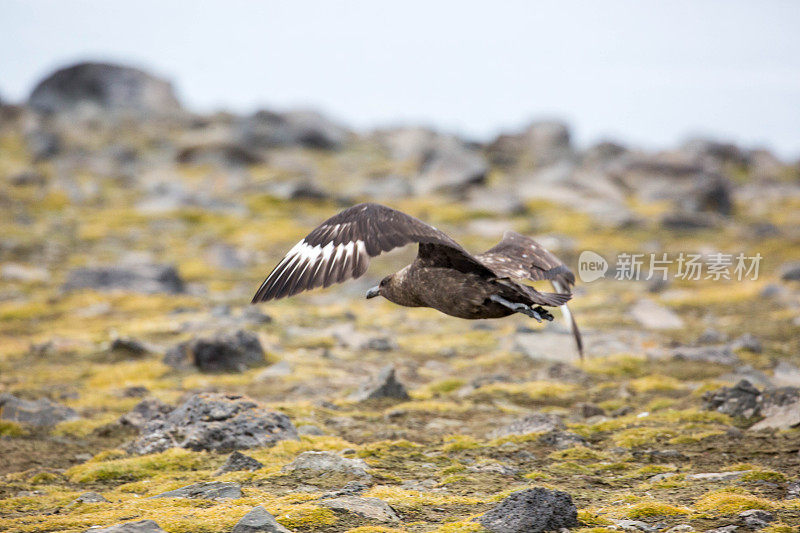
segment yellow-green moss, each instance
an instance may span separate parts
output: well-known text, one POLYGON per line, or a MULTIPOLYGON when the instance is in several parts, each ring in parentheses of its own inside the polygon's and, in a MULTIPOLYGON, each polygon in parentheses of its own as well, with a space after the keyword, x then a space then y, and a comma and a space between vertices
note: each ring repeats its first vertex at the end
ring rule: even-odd
POLYGON ((451 452, 479 448, 482 444, 473 437, 463 435, 455 435, 447 438, 445 443, 442 447, 442 451, 447 452, 451 452))
POLYGON ((590 461, 599 461, 606 460, 610 457, 606 452, 599 451, 583 446, 576 446, 568 449, 551 452, 547 457, 554 460, 590 461))
POLYGON ((654 501, 642 501, 631 506, 626 513, 627 518, 632 519, 644 519, 663 516, 669 516, 687 514, 691 511, 687 508, 675 506, 667 503, 654 501))
POLYGON ((782 483, 787 481, 786 475, 780 472, 768 470, 757 470, 743 474, 740 480, 744 482, 748 482, 763 481, 777 483, 782 483))
POLYGON ((160 472, 179 471, 199 469, 206 465, 208 461, 208 454, 204 452, 195 452, 178 448, 173 448, 161 453, 99 462, 88 462, 71 468, 65 473, 73 483, 88 483, 107 480, 134 480, 148 477, 160 472))
POLYGON ((537 470, 528 473, 523 476, 527 479, 535 481, 546 481, 552 479, 552 476, 544 471, 537 470))
POLYGON ((432 533, 478 533, 486 531, 480 524, 469 519, 467 520, 457 521, 444 524, 435 529, 432 533))
POLYGON ((16 422, 4 420, 0 420, 0 436, 9 437, 19 437, 25 435, 26 433, 22 426, 16 422))
POLYGON ((337 518, 334 512, 329 509, 306 504, 300 505, 276 518, 279 523, 290 529, 298 529, 302 530, 312 526, 316 527, 333 525, 337 522, 337 518))
POLYGON ((714 511, 725 515, 729 515, 752 509, 760 509, 769 510, 774 508, 774 503, 766 499, 748 494, 726 490, 711 492, 702 497, 695 505, 698 510, 705 511, 714 511))

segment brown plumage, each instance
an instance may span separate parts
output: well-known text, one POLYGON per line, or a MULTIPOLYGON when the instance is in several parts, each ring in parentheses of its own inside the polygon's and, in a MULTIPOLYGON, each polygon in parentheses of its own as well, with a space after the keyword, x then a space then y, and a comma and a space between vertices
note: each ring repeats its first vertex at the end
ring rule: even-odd
POLYGON ((370 258, 407 244, 419 243, 418 254, 414 262, 399 271, 384 278, 379 285, 366 293, 368 298, 380 295, 397 304, 410 307, 430 307, 452 316, 467 319, 501 318, 519 312, 540 320, 554 318, 543 306, 560 306, 568 320, 582 356, 581 336, 566 303, 571 297, 570 291, 575 281, 574 275, 559 259, 533 240, 513 232, 506 232, 501 242, 482 254, 472 255, 454 240, 439 230, 409 215, 379 204, 365 203, 351 207, 328 219, 293 247, 269 275, 254 296, 252 303, 292 296, 300 292, 362 276, 366 271, 370 258), (525 281, 550 280, 556 292, 544 294, 521 282, 525 281))

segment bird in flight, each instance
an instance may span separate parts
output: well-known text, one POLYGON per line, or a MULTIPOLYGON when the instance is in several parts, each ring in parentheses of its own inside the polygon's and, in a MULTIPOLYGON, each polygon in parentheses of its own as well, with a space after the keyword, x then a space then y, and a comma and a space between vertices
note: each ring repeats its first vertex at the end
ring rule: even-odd
POLYGON ((583 344, 577 325, 566 303, 572 296, 570 291, 575 282, 574 274, 554 255, 532 239, 508 230, 499 243, 485 252, 473 255, 442 231, 400 211, 376 203, 362 203, 349 208, 326 220, 293 247, 266 278, 252 299, 256 303, 295 295, 303 291, 358 278, 366 272, 371 257, 411 243, 418 243, 418 255, 411 264, 384 278, 366 293, 366 299, 381 296, 398 305, 412 307, 429 307, 451 316, 466 319, 500 318, 520 312, 537 320, 553 320, 553 315, 543 307, 560 307, 575 338, 579 354, 583 357, 583 344), (523 282, 549 280, 556 292, 541 292, 523 282))

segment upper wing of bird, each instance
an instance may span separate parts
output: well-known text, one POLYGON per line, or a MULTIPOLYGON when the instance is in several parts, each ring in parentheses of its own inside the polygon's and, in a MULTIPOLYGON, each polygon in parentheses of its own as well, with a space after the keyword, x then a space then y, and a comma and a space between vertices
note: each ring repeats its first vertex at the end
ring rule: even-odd
MULTIPOLYGON (((512 231, 507 231, 499 243, 485 252, 474 257, 493 271, 499 276, 536 281, 543 280, 549 280, 556 291, 560 293, 569 293, 575 283, 575 275, 556 256, 532 239, 512 231)), ((579 355, 583 358, 583 343, 582 336, 570 308, 564 303, 561 308, 575 339, 579 355)))
POLYGON ((486 268, 451 238, 437 229, 411 216, 382 205, 371 203, 362 203, 349 208, 328 219, 306 236, 291 249, 265 280, 253 298, 254 303, 291 296, 309 289, 324 287, 353 278, 357 278, 364 274, 372 257, 410 243, 430 244, 447 252, 441 256, 451 258, 456 257, 479 268, 486 268))
POLYGON ((507 231, 499 243, 485 252, 474 257, 501 277, 506 277, 536 281, 543 280, 557 281, 566 292, 575 284, 575 275, 557 257, 532 239, 512 231, 507 231))

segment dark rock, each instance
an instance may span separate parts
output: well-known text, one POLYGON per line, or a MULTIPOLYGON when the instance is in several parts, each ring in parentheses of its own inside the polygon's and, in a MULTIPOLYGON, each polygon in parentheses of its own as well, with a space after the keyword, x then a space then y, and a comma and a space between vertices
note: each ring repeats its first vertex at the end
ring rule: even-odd
POLYGON ((194 395, 168 415, 166 420, 156 419, 145 424, 138 439, 129 444, 128 450, 136 454, 156 453, 175 446, 196 450, 230 451, 261 446, 270 446, 281 440, 298 440, 296 430, 287 416, 267 409, 256 402, 242 396, 211 393, 202 393, 194 395))
POLYGON ((236 471, 254 471, 263 467, 264 465, 255 459, 244 454, 238 451, 233 451, 216 474, 219 474, 236 471))
POLYGON ((140 521, 123 523, 114 525, 104 528, 96 528, 90 529, 85 533, 166 533, 163 529, 162 530, 154 520, 142 520, 140 521))
POLYGON ((33 401, 20 399, 10 394, 4 393, 0 395, 0 419, 44 427, 52 426, 61 422, 78 418, 77 413, 72 409, 53 402, 46 398, 33 401))
POLYGON ((559 415, 548 413, 533 413, 513 422, 505 427, 495 430, 490 433, 490 438, 497 438, 515 435, 525 435, 531 433, 542 433, 564 428, 564 423, 559 415))
POLYGON ((342 148, 349 139, 350 133, 344 128, 336 124, 322 115, 312 111, 296 111, 285 113, 276 113, 268 111, 260 111, 241 122, 239 134, 242 143, 253 149, 264 149, 285 146, 302 146, 310 148, 329 150, 337 150, 342 148))
POLYGON ((370 400, 387 398, 403 400, 408 400, 409 396, 403 384, 396 380, 394 366, 388 365, 382 369, 376 378, 364 384, 359 391, 350 396, 350 400, 359 402, 370 400))
POLYGON ((358 495, 365 491, 369 488, 368 485, 359 481, 349 481, 340 489, 324 493, 320 499, 333 498, 344 496, 358 495))
POLYGON ((350 513, 367 519, 385 522, 399 522, 400 519, 394 510, 386 503, 378 498, 370 497, 348 496, 342 496, 336 498, 321 500, 319 505, 338 511, 350 513))
POLYGON ((278 198, 286 200, 327 200, 332 198, 331 194, 321 189, 315 184, 305 181, 292 181, 274 184, 269 191, 278 198))
POLYGON ((183 148, 177 153, 176 160, 180 164, 201 165, 205 164, 227 168, 234 167, 241 167, 258 164, 263 162, 263 158, 257 153, 245 148, 232 143, 216 142, 192 145, 183 148))
POLYGON ((119 394, 123 397, 145 397, 150 391, 146 387, 142 386, 131 386, 123 389, 119 394))
POLYGON ((577 510, 570 495, 564 492, 537 487, 513 493, 503 500, 496 506, 482 516, 474 520, 493 533, 532 533, 556 530, 575 527, 579 525, 577 518, 577 510))
POLYGON ((679 347, 672 350, 672 357, 676 360, 694 361, 712 363, 723 365, 736 365, 740 360, 728 345, 712 345, 710 346, 688 347, 679 347))
POLYGON ((184 292, 185 288, 184 283, 175 267, 170 265, 148 264, 138 264, 140 265, 88 267, 75 269, 68 273, 67 280, 63 287, 67 291, 83 289, 90 289, 102 291, 112 291, 116 290, 149 294, 158 293, 176 294, 184 292))
POLYGON ((164 363, 174 368, 180 368, 184 369, 193 366, 204 372, 241 372, 247 369, 266 364, 265 354, 257 335, 244 330, 239 330, 234 333, 221 333, 213 337, 203 338, 197 338, 180 344, 168 350, 164 358, 164 363))
POLYGON ((704 408, 707 410, 714 410, 735 417, 750 418, 756 416, 760 413, 760 406, 758 400, 760 393, 748 380, 743 380, 733 387, 723 387, 715 391, 706 392, 703 396, 705 403, 704 408))
POLYGON ((128 425, 140 429, 144 428, 146 424, 155 420, 164 420, 174 408, 164 403, 159 399, 150 397, 143 400, 139 403, 129 412, 121 416, 119 422, 124 425, 128 425))
POLYGON ((471 188, 485 183, 489 169, 486 163, 480 155, 457 144, 449 143, 436 147, 427 154, 422 162, 414 187, 416 194, 428 194, 434 192, 440 192, 456 194, 464 194, 471 188))
POLYGON ((738 517, 746 527, 752 530, 758 530, 767 527, 774 519, 774 515, 768 511, 759 509, 750 509, 738 514, 738 517))
POLYGON ((152 351, 142 342, 132 338, 126 338, 115 338, 110 345, 110 350, 123 353, 129 356, 140 357, 148 354, 152 351))
POLYGON ((623 406, 611 412, 611 416, 616 418, 617 417, 625 416, 633 412, 634 410, 632 406, 623 406))
POLYGON ((231 533, 293 533, 277 522, 273 516, 262 506, 257 506, 247 513, 234 527, 231 533))
POLYGON ((37 111, 50 112, 69 111, 83 104, 89 103, 106 110, 118 110, 133 111, 150 114, 175 112, 180 107, 169 82, 162 80, 135 68, 103 63, 81 63, 58 70, 37 84, 29 99, 29 105, 37 111))
POLYGON ((731 164, 739 166, 746 166, 750 163, 748 154, 733 143, 729 143, 706 139, 692 139, 681 145, 681 151, 689 155, 691 159, 695 160, 702 164, 715 164, 720 165, 727 164, 731 164))
POLYGON ((9 177, 9 182, 12 186, 19 187, 35 186, 38 187, 44 186, 47 182, 46 178, 42 173, 32 170, 26 170, 9 177))
POLYGON ((780 276, 782 280, 787 281, 800 281, 800 262, 796 262, 783 263, 780 269, 780 276))
MULTIPOLYGON (((688 162, 671 154, 657 154, 653 155, 640 155, 626 158, 609 171, 612 178, 646 202, 670 200, 679 213, 688 214, 705 212, 729 215, 732 210, 732 183, 725 177, 704 167, 696 162, 688 162)), ((700 224, 703 219, 697 219, 686 224, 700 224)), ((675 220, 675 224, 680 224, 680 220, 675 220)))
POLYGON ((710 213, 672 212, 663 215, 660 220, 660 224, 665 228, 674 230, 685 231, 689 231, 712 228, 716 226, 718 221, 710 213))
POLYGON ((595 416, 605 416, 606 412, 603 408, 595 404, 582 402, 577 405, 576 408, 582 418, 589 418, 595 416))
POLYGON ((565 449, 577 446, 587 445, 587 441, 579 435, 568 431, 552 430, 539 437, 538 442, 541 444, 554 447, 558 449, 565 449))
POLYGON ((255 306, 248 306, 242 311, 241 315, 241 319, 251 324, 268 324, 272 322, 272 318, 268 315, 263 312, 255 306))
POLYGON ((216 482, 205 482, 197 483, 162 493, 151 497, 151 499, 164 498, 180 498, 203 499, 215 500, 220 499, 236 499, 242 497, 241 486, 239 483, 231 482, 216 482))
POLYGON ((95 492, 85 492, 76 498, 75 502, 82 503, 95 503, 108 502, 108 500, 101 495, 95 492))
POLYGON ((518 134, 503 134, 487 146, 488 157, 493 164, 503 167, 509 167, 518 165, 538 167, 544 167, 569 158, 573 155, 569 130, 566 124, 554 121, 538 121, 529 125, 526 130, 518 134))

